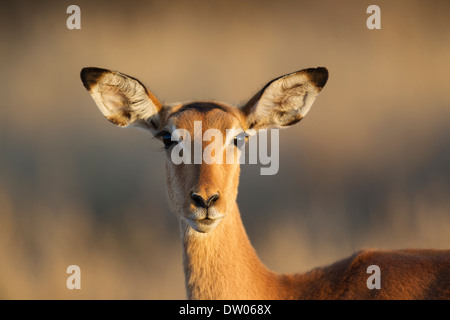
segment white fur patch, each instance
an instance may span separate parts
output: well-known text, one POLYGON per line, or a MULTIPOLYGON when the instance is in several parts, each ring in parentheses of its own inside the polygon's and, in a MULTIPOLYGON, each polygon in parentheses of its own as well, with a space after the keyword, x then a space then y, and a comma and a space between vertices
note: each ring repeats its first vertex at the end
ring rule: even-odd
POLYGON ((123 113, 127 113, 130 117, 129 126, 136 120, 144 120, 153 116, 158 112, 156 107, 148 96, 144 87, 137 81, 119 73, 111 72, 103 75, 93 87, 92 87, 90 92, 94 100, 105 117, 108 118, 123 113))
POLYGON ((307 74, 300 71, 285 76, 271 83, 265 90, 262 95, 253 108, 253 112, 249 116, 251 122, 260 122, 272 127, 284 127, 286 122, 289 123, 289 119, 293 120, 304 117, 308 113, 320 90, 311 82, 307 74))

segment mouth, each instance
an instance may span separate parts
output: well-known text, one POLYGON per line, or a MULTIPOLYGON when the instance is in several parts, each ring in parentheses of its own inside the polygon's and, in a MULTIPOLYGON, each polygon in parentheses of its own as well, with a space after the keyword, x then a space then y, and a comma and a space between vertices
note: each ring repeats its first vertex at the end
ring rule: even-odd
POLYGON ((186 220, 193 229, 198 232, 203 233, 207 233, 215 229, 220 222, 222 218, 222 217, 217 218, 213 219, 209 218, 197 219, 186 218, 186 220))

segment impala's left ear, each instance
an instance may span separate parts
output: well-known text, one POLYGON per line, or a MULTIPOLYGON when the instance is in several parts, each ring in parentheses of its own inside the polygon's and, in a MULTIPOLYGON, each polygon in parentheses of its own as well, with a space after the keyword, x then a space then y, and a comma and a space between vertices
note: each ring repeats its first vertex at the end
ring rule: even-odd
POLYGON ((300 121, 309 111, 317 96, 326 83, 328 78, 328 72, 326 68, 320 67, 306 69, 282 76, 271 81, 261 90, 244 106, 241 109, 247 119, 248 128, 256 130, 266 128, 280 128, 290 126, 300 121))

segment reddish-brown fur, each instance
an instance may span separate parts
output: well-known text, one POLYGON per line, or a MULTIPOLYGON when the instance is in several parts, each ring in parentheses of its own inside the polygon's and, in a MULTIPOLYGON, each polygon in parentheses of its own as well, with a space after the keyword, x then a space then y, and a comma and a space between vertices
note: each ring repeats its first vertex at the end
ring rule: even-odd
MULTIPOLYGON (((183 258, 188 298, 193 299, 450 299, 450 250, 401 250, 395 251, 363 250, 331 265, 300 274, 278 274, 265 267, 259 259, 247 236, 236 201, 240 170, 239 164, 174 164, 169 157, 166 165, 168 198, 171 209, 179 218, 183 249, 183 258), (207 211, 206 218, 198 218, 199 224, 209 219, 220 221, 215 228, 200 232, 193 229, 190 214, 202 212, 191 196, 192 192, 206 199, 216 194, 220 196, 211 208, 215 210, 216 217, 208 216, 215 213, 207 211), (367 285, 368 277, 367 268, 372 265, 380 266, 381 289, 369 289, 367 285)), ((242 108, 238 108, 218 103, 192 103, 166 107, 162 106, 150 92, 144 88, 148 96, 148 110, 139 109, 146 114, 153 113, 149 119, 138 118, 140 113, 125 115, 124 110, 133 112, 133 106, 142 96, 133 96, 133 90, 124 90, 120 98, 128 104, 123 106, 102 101, 97 85, 106 73, 111 77, 125 89, 136 86, 136 79, 103 69, 85 68, 81 75, 83 83, 90 93, 96 95, 94 99, 109 120, 121 126, 135 125, 143 127, 155 133, 168 127, 186 129, 193 135, 194 121, 202 121, 202 133, 208 128, 220 129, 225 137, 225 129, 236 128, 246 130, 251 127, 262 128, 275 125, 288 126, 300 122, 310 105, 302 111, 290 102, 293 94, 309 96, 310 104, 329 78, 325 68, 307 69, 272 80, 242 108), (261 106, 270 110, 259 110, 257 105, 261 98, 274 97, 273 104, 266 100, 261 106), (270 84, 289 79, 277 87, 270 84)), ((107 93, 112 96, 118 90, 114 89, 107 93)), ((110 89, 107 82, 103 90, 110 89)), ((202 151, 207 145, 202 141, 202 151)))

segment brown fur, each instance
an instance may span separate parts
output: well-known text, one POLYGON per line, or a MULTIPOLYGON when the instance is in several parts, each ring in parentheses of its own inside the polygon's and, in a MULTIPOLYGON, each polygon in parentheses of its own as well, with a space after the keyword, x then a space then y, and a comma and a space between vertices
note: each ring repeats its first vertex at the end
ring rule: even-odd
MULTIPOLYGON (((171 211, 179 217, 183 251, 183 258, 187 296, 191 299, 450 299, 450 250, 402 250, 394 251, 364 250, 331 265, 300 274, 277 274, 269 270, 259 259, 247 236, 236 201, 239 181, 240 168, 237 161, 233 164, 174 164, 169 158, 166 164, 168 198, 171 211), (381 289, 368 289, 366 282, 370 275, 366 271, 369 265, 380 266, 381 289), (209 209, 197 205, 191 196, 192 192, 206 200, 215 194, 220 196, 209 209), (220 221, 212 229, 207 226, 212 221, 220 221)), ((148 119, 120 116, 124 106, 108 105, 114 112, 106 118, 119 126, 131 122, 155 132, 172 128, 182 128, 190 131, 192 139, 200 139, 203 150, 209 143, 201 141, 201 137, 194 137, 194 121, 202 121, 202 134, 209 128, 220 129, 225 139, 226 129, 237 128, 243 130, 276 126, 289 126, 300 121, 327 80, 329 74, 325 68, 303 70, 271 81, 242 108, 238 108, 215 102, 180 104, 170 107, 163 107, 149 91, 144 88, 155 110, 139 110, 146 114, 154 112, 148 119), (307 108, 300 112, 302 100, 306 91, 310 94, 307 108), (266 99, 262 105, 266 110, 254 110, 260 99, 266 99), (270 94, 264 95, 267 88, 270 94)), ((89 91, 108 69, 88 68, 82 71, 83 84, 89 91)), ((125 82, 127 76, 114 72, 125 82)), ((127 91, 116 93, 127 98, 127 91)))

